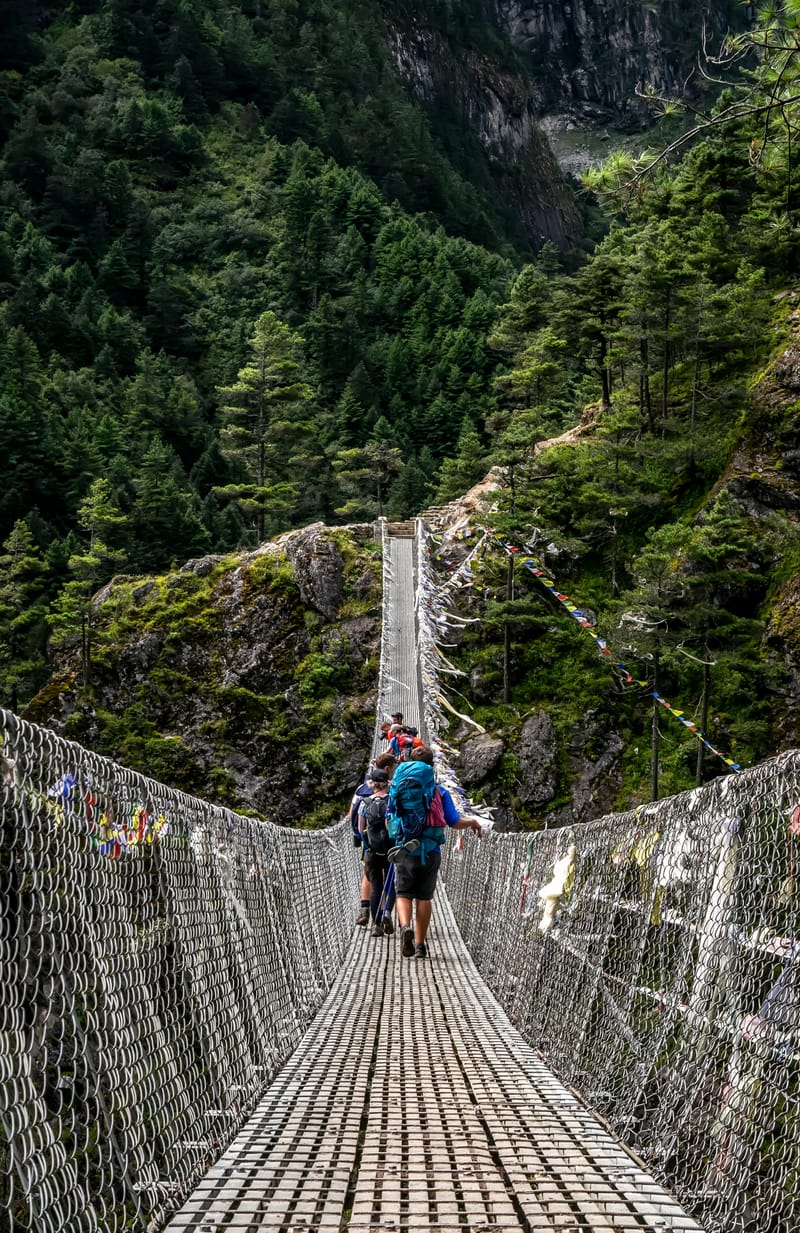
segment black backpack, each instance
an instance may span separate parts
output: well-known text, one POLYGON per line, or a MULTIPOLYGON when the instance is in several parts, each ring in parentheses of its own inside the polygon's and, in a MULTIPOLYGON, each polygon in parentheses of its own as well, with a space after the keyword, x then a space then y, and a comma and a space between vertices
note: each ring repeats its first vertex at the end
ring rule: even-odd
POLYGON ((389 849, 390 843, 388 832, 386 826, 386 816, 388 799, 386 795, 381 796, 373 795, 365 800, 361 808, 361 817, 363 821, 363 829, 368 849, 376 855, 386 855, 389 849))

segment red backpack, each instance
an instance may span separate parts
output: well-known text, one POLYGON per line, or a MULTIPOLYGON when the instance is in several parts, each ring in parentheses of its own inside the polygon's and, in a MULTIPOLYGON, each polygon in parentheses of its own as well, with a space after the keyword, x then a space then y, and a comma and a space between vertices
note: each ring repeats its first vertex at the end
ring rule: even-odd
POLYGON ((399 761, 407 761, 414 746, 414 738, 408 733, 399 733, 397 737, 399 752, 399 761))

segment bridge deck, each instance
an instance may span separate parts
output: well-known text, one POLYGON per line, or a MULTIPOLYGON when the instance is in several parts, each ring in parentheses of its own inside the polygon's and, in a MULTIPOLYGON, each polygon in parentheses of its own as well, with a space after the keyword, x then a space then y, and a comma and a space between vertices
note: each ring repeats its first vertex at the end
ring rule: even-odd
MULTIPOLYGON (((379 940, 358 929, 336 982, 319 1015, 245 1127, 168 1227, 169 1232, 209 1233, 224 1228, 292 1233, 343 1230, 497 1233, 564 1233, 693 1232, 700 1229, 551 1074, 514 1028, 478 974, 459 933, 445 896, 437 895, 428 962, 401 958, 397 935, 379 940)), ((414 612, 415 574, 412 540, 391 538, 388 543, 387 618, 382 704, 385 710, 403 709, 407 722, 421 723, 414 612)))
POLYGON ((170 1232, 210 1233, 221 1228, 298 1233, 311 1230, 442 1231, 561 1233, 650 1231, 691 1233, 700 1229, 609 1135, 599 1120, 559 1083, 509 1022, 478 975, 458 934, 445 897, 436 898, 429 961, 401 958, 396 938, 378 940, 359 929, 336 983, 320 1014, 238 1137, 168 1226, 170 1232))

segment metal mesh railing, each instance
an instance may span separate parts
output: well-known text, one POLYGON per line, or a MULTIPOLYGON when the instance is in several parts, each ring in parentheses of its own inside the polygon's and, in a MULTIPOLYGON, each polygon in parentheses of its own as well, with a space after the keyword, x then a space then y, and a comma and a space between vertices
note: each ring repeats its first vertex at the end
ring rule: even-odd
POLYGON ((565 1081, 574 1086, 711 1232, 787 1233, 800 1227, 800 940, 797 936, 800 755, 793 752, 738 775, 625 815, 604 818, 569 831, 489 836, 480 848, 449 853, 443 874, 459 926, 483 976, 515 1024, 565 1081))
MULTIPOLYGON (((442 874, 461 933, 482 975, 516 1026, 566 1083, 573 1085, 712 1233, 793 1233, 800 1225, 800 943, 796 926, 800 898, 800 751, 790 751, 749 771, 717 779, 703 788, 577 827, 529 834, 486 834, 481 844, 447 844, 442 874)), ((420 527, 420 635, 429 728, 437 734, 446 717, 434 700, 440 695, 438 637, 445 641, 452 612, 430 563, 427 534, 420 527)), ((444 744, 437 738, 437 770, 470 811, 444 744)))
MULTIPOLYGON (((750 770, 638 810, 567 829, 528 834, 486 834, 482 843, 447 844, 442 877, 461 932, 478 968, 512 1021, 564 1081, 577 1089, 711 1233, 794 1233, 800 1224, 800 943, 796 926, 800 894, 800 752, 792 751, 750 770)), ((448 609, 429 564, 424 530, 420 538, 425 703, 429 729, 437 734, 445 714, 436 704, 440 656, 431 642, 447 632, 448 609)), ((435 737, 438 773, 472 813, 451 765, 446 744, 435 737)))
POLYGON ((233 1136, 322 1003, 350 940, 357 865, 345 823, 324 833, 289 830, 232 813, 164 787, 0 710, 0 949, 3 977, 0 989, 0 1205, 6 1228, 51 1233, 157 1229, 233 1136))

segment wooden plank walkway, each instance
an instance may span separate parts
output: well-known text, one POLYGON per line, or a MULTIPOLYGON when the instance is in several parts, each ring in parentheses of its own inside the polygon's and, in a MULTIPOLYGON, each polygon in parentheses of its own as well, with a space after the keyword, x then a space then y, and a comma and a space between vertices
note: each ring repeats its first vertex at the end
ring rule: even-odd
POLYGON ((208 1233, 225 1228, 247 1233, 367 1232, 496 1233, 634 1233, 701 1233, 699 1227, 555 1078, 513 1027, 477 973, 460 938, 444 894, 437 895, 428 961, 401 958, 397 936, 377 940, 358 928, 342 970, 322 1010, 241 1133, 168 1226, 169 1233, 208 1233))

